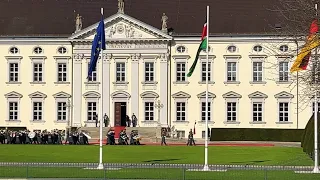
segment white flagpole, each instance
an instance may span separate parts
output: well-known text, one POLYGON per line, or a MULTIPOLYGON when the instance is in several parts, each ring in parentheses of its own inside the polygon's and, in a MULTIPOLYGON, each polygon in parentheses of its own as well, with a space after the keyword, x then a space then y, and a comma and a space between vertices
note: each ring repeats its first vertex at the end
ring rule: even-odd
POLYGON ((206 171, 210 170, 209 169, 208 162, 208 93, 209 85, 208 87, 209 81, 208 83, 209 77, 208 78, 209 72, 209 47, 208 49, 209 45, 209 6, 207 6, 207 21, 206 19, 207 27, 207 42, 206 53, 207 51, 206 58, 206 102, 205 109, 206 107, 205 114, 205 161, 203 170, 206 171))
MULTIPOLYGON (((101 45, 101 59, 100 63, 101 67, 101 102, 101 109, 100 114, 101 112, 100 120, 100 124, 99 122, 100 128, 100 133, 99 144, 100 142, 99 149, 99 164, 97 168, 98 169, 104 169, 103 160, 103 127, 102 129, 103 118, 104 114, 103 113, 104 108, 103 103, 103 96, 104 98, 103 91, 103 78, 104 74, 103 67, 103 54, 102 43, 106 43, 104 42, 102 42, 101 45)), ((103 8, 101 8, 101 14, 103 17, 103 8)))

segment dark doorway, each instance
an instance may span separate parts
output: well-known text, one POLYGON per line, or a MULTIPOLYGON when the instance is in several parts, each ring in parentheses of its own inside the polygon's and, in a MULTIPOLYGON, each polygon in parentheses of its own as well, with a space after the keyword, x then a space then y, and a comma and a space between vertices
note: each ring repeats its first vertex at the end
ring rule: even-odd
POLYGON ((114 118, 115 116, 114 125, 115 127, 122 126, 126 126, 126 115, 127 115, 126 111, 127 107, 126 106, 126 102, 116 102, 115 105, 115 114, 114 118))

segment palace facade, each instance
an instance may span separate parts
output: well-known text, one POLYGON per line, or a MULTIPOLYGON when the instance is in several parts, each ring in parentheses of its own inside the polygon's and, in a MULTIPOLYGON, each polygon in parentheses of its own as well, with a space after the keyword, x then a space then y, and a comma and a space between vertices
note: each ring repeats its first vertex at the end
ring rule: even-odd
POLYGON ((196 137, 204 137, 206 76, 207 70, 209 77, 209 128, 304 128, 312 112, 311 105, 303 110, 299 109, 299 103, 296 86, 292 86, 289 70, 294 59, 296 46, 295 42, 263 34, 231 35, 216 34, 209 37, 209 65, 206 69, 206 58, 207 52, 201 52, 199 62, 194 73, 191 77, 185 76, 194 60, 200 41, 201 26, 198 27, 199 33, 195 35, 174 34, 165 27, 159 29, 120 11, 104 19, 106 36, 106 49, 98 61, 97 67, 91 78, 87 79, 91 50, 91 45, 99 20, 84 28, 78 27, 83 25, 78 21, 77 30, 69 35, 41 36, 18 36, 8 35, 0 37, 0 55, 2 59, 0 66, 2 74, 0 80, 3 84, 1 100, 0 127, 26 127, 32 130, 37 129, 63 129, 68 126, 95 127, 95 114, 101 118, 102 114, 108 115, 110 122, 110 126, 118 126, 122 124, 125 116, 135 114, 140 127, 154 127, 160 125, 164 127, 175 127, 183 136, 196 125, 197 132, 196 137))

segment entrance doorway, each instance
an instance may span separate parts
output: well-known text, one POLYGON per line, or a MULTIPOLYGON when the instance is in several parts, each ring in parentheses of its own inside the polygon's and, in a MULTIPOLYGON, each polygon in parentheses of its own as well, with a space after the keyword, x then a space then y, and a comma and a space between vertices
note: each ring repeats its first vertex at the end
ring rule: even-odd
POLYGON ((126 102, 116 102, 115 105, 115 111, 114 118, 115 116, 114 121, 114 126, 117 127, 122 126, 126 126, 126 119, 127 111, 126 113, 127 107, 126 108, 127 104, 126 102))

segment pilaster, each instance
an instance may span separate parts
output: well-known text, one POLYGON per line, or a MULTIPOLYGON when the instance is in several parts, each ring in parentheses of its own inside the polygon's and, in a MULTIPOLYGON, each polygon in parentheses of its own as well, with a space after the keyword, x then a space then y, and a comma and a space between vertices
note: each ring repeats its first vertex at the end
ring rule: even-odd
POLYGON ((73 111, 73 118, 71 126, 75 126, 79 127, 82 126, 82 116, 81 118, 82 112, 81 114, 82 110, 82 83, 83 85, 82 78, 82 61, 84 57, 84 55, 82 54, 73 54, 73 77, 72 81, 73 85, 73 95, 72 99, 73 111))
POLYGON ((139 121, 139 93, 139 61, 141 57, 141 55, 139 54, 132 54, 131 57, 131 114, 129 115, 131 118, 132 113, 134 113, 138 119, 139 121))
POLYGON ((163 108, 161 109, 160 118, 160 122, 162 127, 167 127, 168 125, 168 72, 168 55, 167 53, 165 54, 161 54, 159 59, 160 61, 160 87, 160 100, 163 105, 163 108))
POLYGON ((103 68, 104 72, 103 75, 104 75, 102 84, 102 88, 103 94, 102 101, 104 109, 103 110, 103 114, 106 113, 110 119, 110 108, 111 104, 110 99, 110 87, 111 83, 110 78, 110 71, 111 73, 110 66, 110 62, 112 58, 112 55, 110 54, 104 54, 103 57, 103 68))

